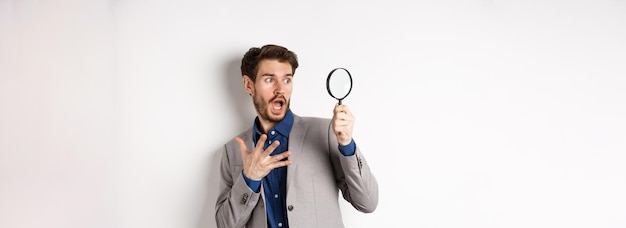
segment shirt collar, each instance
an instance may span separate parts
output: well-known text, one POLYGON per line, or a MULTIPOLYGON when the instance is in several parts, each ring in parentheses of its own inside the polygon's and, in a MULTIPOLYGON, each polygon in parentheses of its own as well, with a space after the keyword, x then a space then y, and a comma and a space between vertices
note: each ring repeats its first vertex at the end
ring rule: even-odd
MULTIPOLYGON (((270 131, 274 130, 278 132, 280 134, 284 136, 289 136, 289 134, 293 125, 294 119, 293 112, 289 109, 286 113, 284 118, 272 129, 270 129, 270 131)), ((259 119, 258 115, 255 119, 254 124, 254 142, 256 143, 257 140, 263 132, 261 130, 259 119)))

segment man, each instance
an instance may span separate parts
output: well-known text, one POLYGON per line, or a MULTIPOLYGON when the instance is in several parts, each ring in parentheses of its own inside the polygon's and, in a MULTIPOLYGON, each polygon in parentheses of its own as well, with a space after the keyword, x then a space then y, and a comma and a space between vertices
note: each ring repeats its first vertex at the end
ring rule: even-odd
POLYGON ((260 227, 293 228, 316 227, 330 228, 344 227, 342 220, 338 199, 339 190, 348 202, 357 210, 366 213, 371 213, 376 209, 378 202, 378 187, 377 182, 352 136, 354 117, 346 105, 335 105, 332 119, 299 116, 290 111, 290 104, 295 70, 298 66, 297 56, 291 51, 278 45, 266 45, 260 48, 252 47, 242 58, 241 69, 244 87, 251 97, 257 114, 252 127, 225 144, 220 166, 221 180, 216 206, 216 226, 222 228, 242 227, 253 228, 260 227))

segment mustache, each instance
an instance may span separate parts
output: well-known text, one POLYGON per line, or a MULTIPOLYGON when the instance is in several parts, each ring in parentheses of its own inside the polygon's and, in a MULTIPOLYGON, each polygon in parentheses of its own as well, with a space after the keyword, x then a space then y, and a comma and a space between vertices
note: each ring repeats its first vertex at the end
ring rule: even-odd
POLYGON ((278 99, 283 99, 286 103, 287 99, 282 95, 277 95, 279 96, 276 96, 270 99, 270 102, 273 102, 278 99))

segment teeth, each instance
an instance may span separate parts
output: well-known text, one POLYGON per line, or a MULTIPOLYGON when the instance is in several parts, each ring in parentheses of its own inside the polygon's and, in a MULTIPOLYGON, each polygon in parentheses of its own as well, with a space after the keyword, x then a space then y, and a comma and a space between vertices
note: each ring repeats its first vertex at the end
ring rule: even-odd
POLYGON ((277 110, 280 109, 281 109, 282 105, 280 102, 274 102, 273 108, 277 110))

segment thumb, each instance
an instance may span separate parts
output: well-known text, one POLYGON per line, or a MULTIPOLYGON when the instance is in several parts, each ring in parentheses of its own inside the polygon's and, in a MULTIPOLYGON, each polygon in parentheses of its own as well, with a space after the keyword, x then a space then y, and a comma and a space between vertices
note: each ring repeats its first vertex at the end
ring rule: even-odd
POLYGON ((240 137, 236 137, 235 139, 238 143, 243 157, 244 156, 248 153, 247 145, 246 147, 244 140, 240 138, 240 137))

